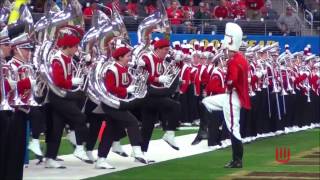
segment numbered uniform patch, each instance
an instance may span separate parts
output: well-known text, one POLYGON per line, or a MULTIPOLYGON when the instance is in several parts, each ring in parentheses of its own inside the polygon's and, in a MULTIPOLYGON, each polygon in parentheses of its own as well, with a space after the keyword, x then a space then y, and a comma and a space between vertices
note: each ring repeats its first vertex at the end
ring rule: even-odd
POLYGON ((162 65, 163 64, 159 63, 157 65, 157 74, 163 74, 164 70, 162 65))
POLYGON ((127 73, 122 73, 121 78, 122 76, 122 84, 124 85, 128 85, 129 83, 129 79, 127 73))

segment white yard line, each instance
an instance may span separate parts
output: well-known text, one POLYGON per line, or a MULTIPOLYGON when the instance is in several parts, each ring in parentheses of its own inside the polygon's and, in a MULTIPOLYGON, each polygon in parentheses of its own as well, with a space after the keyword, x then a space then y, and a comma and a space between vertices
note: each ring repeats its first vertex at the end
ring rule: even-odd
MULTIPOLYGON (((95 169, 93 165, 84 163, 79 160, 72 155, 68 155, 58 156, 64 160, 62 164, 68 168, 66 169, 46 169, 43 164, 39 165, 36 165, 37 160, 32 160, 29 166, 25 169, 24 174, 24 180, 59 180, 66 179, 64 180, 82 179, 101 175, 132 168, 141 166, 145 166, 140 163, 134 162, 133 158, 129 157, 127 158, 121 157, 111 152, 108 157, 108 162, 117 169, 111 170, 105 170, 95 169)), ((208 148, 207 141, 203 141, 199 144, 195 146, 191 146, 191 142, 192 142, 196 135, 197 134, 190 134, 188 135, 180 136, 176 138, 177 143, 181 149, 178 151, 172 149, 167 143, 160 139, 151 141, 149 146, 148 157, 151 159, 156 161, 156 163, 173 159, 180 158, 202 153, 209 152, 221 147, 208 148)), ((294 132, 308 129, 312 128, 319 127, 319 125, 315 126, 311 126, 292 130, 287 130, 287 132, 294 132)), ((130 145, 124 145, 123 147, 125 151, 129 154, 131 153, 131 149, 130 145)), ((284 133, 286 132, 280 132, 276 134, 268 134, 258 137, 264 137, 273 136, 284 133)), ((255 140, 257 138, 246 138, 243 142, 247 142, 255 140)), ((224 148, 230 145, 230 140, 223 143, 224 148)), ((97 154, 97 151, 94 151, 95 155, 97 154)))

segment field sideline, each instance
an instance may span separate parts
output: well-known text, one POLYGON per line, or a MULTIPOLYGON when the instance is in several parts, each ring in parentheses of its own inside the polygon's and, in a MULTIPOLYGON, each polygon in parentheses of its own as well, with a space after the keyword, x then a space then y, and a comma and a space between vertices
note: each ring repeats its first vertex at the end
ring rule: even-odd
POLYGON ((285 147, 290 148, 292 158, 305 151, 308 151, 315 148, 319 148, 320 130, 319 128, 315 129, 288 134, 254 141, 254 142, 244 145, 245 152, 244 157, 244 168, 240 169, 224 169, 223 165, 230 159, 231 151, 230 147, 212 152, 196 155, 189 157, 172 160, 147 166, 135 168, 96 177, 88 179, 93 180, 112 179, 119 180, 129 180, 127 179, 142 180, 146 179, 154 180, 166 180, 170 179, 174 180, 185 179, 196 180, 229 179, 228 175, 240 172, 261 171, 284 172, 307 172, 320 173, 319 166, 292 166, 280 165, 275 162, 275 147, 285 147))

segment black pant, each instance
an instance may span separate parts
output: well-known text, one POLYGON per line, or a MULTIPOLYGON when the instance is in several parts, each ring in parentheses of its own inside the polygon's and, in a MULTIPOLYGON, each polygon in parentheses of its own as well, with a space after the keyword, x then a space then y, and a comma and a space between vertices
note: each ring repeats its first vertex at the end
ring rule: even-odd
POLYGON ((32 138, 37 139, 39 139, 41 133, 45 132, 46 113, 45 109, 46 105, 38 107, 31 107, 30 114, 31 130, 32 134, 32 138))
POLYGON ((142 151, 146 152, 148 149, 149 141, 150 141, 154 126, 154 124, 157 120, 158 115, 160 114, 161 119, 164 130, 168 130, 175 131, 178 124, 178 121, 179 103, 167 97, 148 97, 145 102, 142 108, 142 127, 141 131, 142 135, 142 151))
POLYGON ((81 111, 77 101, 73 99, 62 98, 58 96, 51 92, 50 91, 49 96, 50 106, 52 118, 48 124, 48 129, 47 131, 49 140, 47 140, 47 152, 46 157, 54 159, 56 158, 60 144, 63 131, 66 124, 70 124, 74 127, 76 136, 76 141, 77 145, 82 145, 85 141, 87 136, 88 130, 85 123, 86 121, 86 116, 81 111))
POLYGON ((141 142, 141 135, 138 124, 138 120, 136 118, 132 113, 127 110, 123 110, 115 109, 105 105, 101 105, 104 111, 106 116, 107 122, 106 128, 103 134, 101 142, 98 149, 98 156, 101 157, 107 157, 108 154, 110 150, 112 144, 114 140, 119 140, 119 132, 126 130, 131 145, 134 146, 140 146, 141 142))
POLYGON ((6 156, 4 170, 4 175, 0 178, 6 180, 10 180, 14 179, 15 180, 22 179, 23 175, 23 170, 25 154, 26 146, 26 127, 27 121, 29 118, 28 114, 22 111, 18 110, 15 111, 17 112, 14 112, 12 117, 9 123, 7 140, 6 147, 6 156))
MULTIPOLYGON (((211 113, 207 110, 205 110, 205 114, 206 113, 210 119, 208 119, 208 128, 209 126, 208 133, 208 142, 209 140, 212 142, 219 142, 219 131, 218 129, 219 127, 222 123, 222 121, 219 115, 222 112, 220 111, 212 111, 211 113)), ((241 141, 234 137, 235 136, 231 133, 230 132, 232 147, 232 156, 233 160, 242 160, 243 154, 243 146, 241 141)))
POLYGON ((2 177, 4 176, 4 172, 6 157, 7 149, 8 151, 6 144, 8 141, 9 136, 8 135, 8 125, 10 121, 9 120, 10 116, 10 112, 8 111, 0 111, 0 177, 2 177))

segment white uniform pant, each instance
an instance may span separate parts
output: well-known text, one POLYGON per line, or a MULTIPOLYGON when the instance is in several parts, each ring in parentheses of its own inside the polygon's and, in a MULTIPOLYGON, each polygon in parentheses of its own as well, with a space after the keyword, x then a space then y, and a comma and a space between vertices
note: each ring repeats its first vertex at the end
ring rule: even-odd
POLYGON ((202 100, 202 102, 208 110, 209 112, 216 111, 223 111, 225 122, 228 129, 237 139, 241 141, 240 128, 240 111, 241 107, 239 99, 237 92, 233 90, 231 93, 220 94, 212 96, 207 97, 202 100))

